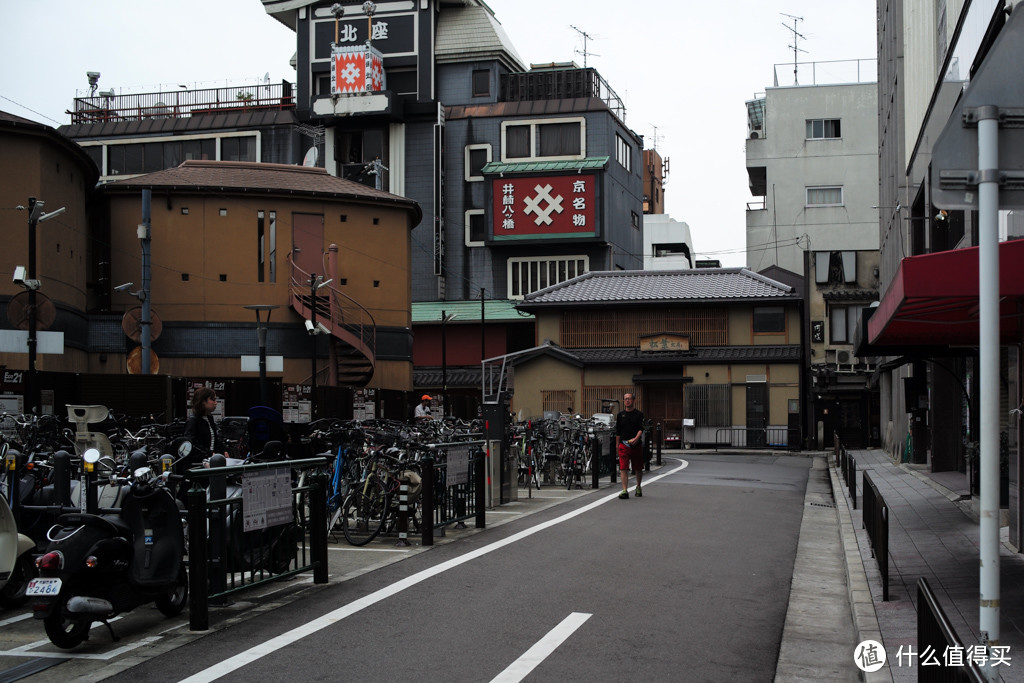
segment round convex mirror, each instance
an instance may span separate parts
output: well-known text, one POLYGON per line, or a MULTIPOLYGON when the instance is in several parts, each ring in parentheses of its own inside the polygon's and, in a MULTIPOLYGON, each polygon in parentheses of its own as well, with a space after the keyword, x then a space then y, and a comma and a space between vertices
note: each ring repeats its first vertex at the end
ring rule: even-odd
POLYGON ((86 450, 82 456, 85 462, 91 464, 95 464, 100 458, 100 454, 99 449, 91 448, 86 450))

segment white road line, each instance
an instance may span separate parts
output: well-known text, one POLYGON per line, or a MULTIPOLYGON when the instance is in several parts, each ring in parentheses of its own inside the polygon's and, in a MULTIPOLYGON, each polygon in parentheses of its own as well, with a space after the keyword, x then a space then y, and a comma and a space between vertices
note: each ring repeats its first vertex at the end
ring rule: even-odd
POLYGON ((334 551, 353 552, 393 552, 404 553, 409 552, 409 548, 397 548, 395 549, 379 548, 348 547, 341 546, 333 547, 329 546, 328 550, 334 551))
POLYGON ((519 683, 550 655, 571 635, 583 625, 592 615, 587 613, 577 613, 573 612, 528 650, 518 659, 492 680, 491 683, 519 683))
POLYGON ((95 660, 104 661, 112 659, 127 652, 152 643, 161 640, 159 635, 142 639, 103 653, 46 652, 34 651, 34 648, 51 644, 48 640, 38 641, 6 651, 0 651, 0 656, 30 656, 38 658, 49 658, 95 660))
MULTIPOLYGON (((264 642, 182 680, 182 683, 203 683, 215 680, 293 643, 334 624, 362 610, 435 576, 528 537, 546 529, 574 518, 618 497, 618 490, 574 511, 524 530, 506 538, 492 543, 424 570, 345 605, 305 624, 264 642)), ((678 467, 648 479, 649 485, 664 477, 677 473, 689 465, 681 459, 678 467)))
POLYGON ((0 620, 0 627, 34 617, 32 613, 25 613, 17 616, 2 620, 0 620))

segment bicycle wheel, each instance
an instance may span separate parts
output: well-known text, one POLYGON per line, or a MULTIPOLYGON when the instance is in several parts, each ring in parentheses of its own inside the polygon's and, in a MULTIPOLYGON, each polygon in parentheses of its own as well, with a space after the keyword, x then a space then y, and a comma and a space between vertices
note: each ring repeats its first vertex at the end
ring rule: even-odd
POLYGON ((373 479, 367 486, 361 486, 354 488, 346 499, 342 507, 342 527, 344 535, 350 544, 357 546, 365 545, 375 538, 380 531, 387 513, 388 505, 387 495, 382 482, 373 479))

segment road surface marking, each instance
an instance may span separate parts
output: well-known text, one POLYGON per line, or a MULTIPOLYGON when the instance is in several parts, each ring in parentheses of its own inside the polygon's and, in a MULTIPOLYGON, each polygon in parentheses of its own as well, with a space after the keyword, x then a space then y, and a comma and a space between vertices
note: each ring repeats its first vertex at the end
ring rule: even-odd
POLYGON ((592 615, 587 613, 577 613, 573 612, 528 650, 518 659, 492 680, 491 683, 519 683, 550 655, 592 615))
MULTIPOLYGON (((542 523, 412 575, 345 605, 305 624, 266 641, 184 679, 180 683, 204 683, 215 680, 332 625, 362 610, 442 573, 524 539, 541 531, 579 516, 607 502, 618 498, 620 492, 616 491, 578 509, 542 523)), ((674 474, 686 468, 689 463, 680 459, 678 467, 648 479, 649 485, 663 478, 674 474)))

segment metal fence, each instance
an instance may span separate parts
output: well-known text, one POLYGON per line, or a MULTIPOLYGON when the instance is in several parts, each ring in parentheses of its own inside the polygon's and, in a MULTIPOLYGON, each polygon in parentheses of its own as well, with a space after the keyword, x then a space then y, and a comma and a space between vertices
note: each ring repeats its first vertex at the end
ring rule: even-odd
POLYGON ((422 518, 422 545, 427 546, 433 545, 435 532, 443 536, 446 526, 454 524, 464 529, 466 519, 474 519, 476 528, 485 528, 485 515, 484 440, 428 445, 428 455, 422 461, 422 518))
POLYGON ((918 579, 917 588, 918 599, 917 620, 918 652, 923 653, 928 649, 937 654, 934 661, 926 662, 926 657, 920 654, 917 658, 917 675, 920 682, 980 682, 988 680, 973 657, 965 656, 960 659, 960 665, 955 665, 944 660, 943 653, 953 650, 964 653, 964 647, 929 585, 925 577, 918 579))
POLYGON ((294 574, 314 571, 314 583, 327 583, 326 477, 320 469, 326 466, 326 458, 260 463, 226 467, 222 456, 213 456, 210 468, 189 469, 185 477, 195 485, 188 493, 189 595, 190 630, 207 630, 209 622, 208 611, 209 604, 237 591, 294 574), (315 469, 309 486, 296 489, 297 472, 315 469), (300 520, 304 518, 299 501, 309 500, 309 538, 300 520))
POLYGON ((880 571, 884 602, 889 600, 888 560, 888 507, 868 473, 864 471, 862 475, 863 488, 863 526, 866 531, 871 544, 872 551, 880 571))
POLYGON ((726 427, 716 429, 715 444, 716 451, 719 447, 744 448, 779 448, 798 449, 800 442, 799 429, 788 427, 767 427, 761 428, 739 427, 726 427))

